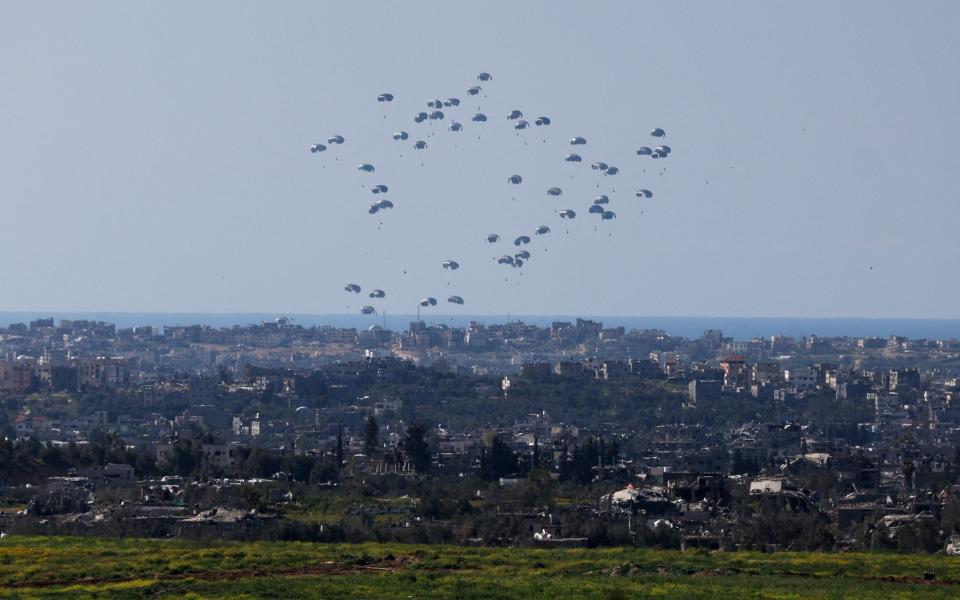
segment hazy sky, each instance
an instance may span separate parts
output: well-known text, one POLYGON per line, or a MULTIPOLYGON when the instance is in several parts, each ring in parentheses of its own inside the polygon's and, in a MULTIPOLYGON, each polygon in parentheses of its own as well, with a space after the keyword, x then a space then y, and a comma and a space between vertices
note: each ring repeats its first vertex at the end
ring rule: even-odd
POLYGON ((958 201, 960 118, 960 2, 763 2, 246 3, 240 2, 4 2, 0 8, 0 202, 3 214, 0 310, 355 312, 366 301, 341 290, 347 281, 385 289, 388 312, 413 312, 419 297, 460 294, 468 304, 434 308, 441 312, 574 314, 960 317, 958 201), (533 257, 521 271, 495 264, 494 256, 515 250, 509 240, 544 223, 554 231, 529 246, 533 257), (411 117, 431 99, 449 96, 465 100, 441 125, 414 124, 411 117), (652 127, 664 127, 674 153, 665 161, 644 160, 634 154, 652 127), (516 107, 528 117, 549 114, 554 125, 516 134, 504 115, 516 107), (381 218, 366 213, 374 183, 387 184, 396 207, 381 218), (586 210, 597 193, 608 193, 617 221, 601 223, 586 210), (580 166, 562 161, 574 134, 588 138, 580 166), (464 94, 481 70, 494 74, 482 98, 464 94), (307 148, 340 133, 348 143, 317 155, 307 148), (603 160, 622 169, 616 178, 590 171, 590 160, 603 160), (491 118, 482 128, 469 120, 477 106, 491 118), (377 93, 390 91, 398 98, 390 105, 376 103, 377 93), (481 238, 492 231, 507 241, 490 247, 481 238), (439 266, 448 257, 463 264, 455 274, 439 266), (577 220, 565 223, 554 211, 576 209, 577 220), (460 135, 445 130, 451 117, 465 124, 460 135), (378 166, 373 176, 355 171, 361 161, 378 166), (412 134, 407 144, 390 139, 399 128, 412 134), (640 186, 655 192, 649 201, 632 196, 640 186), (544 194, 554 184, 565 190, 560 200, 544 194), (525 177, 520 187, 505 183, 513 172, 525 177), (429 149, 415 152, 412 141, 426 138, 429 149))

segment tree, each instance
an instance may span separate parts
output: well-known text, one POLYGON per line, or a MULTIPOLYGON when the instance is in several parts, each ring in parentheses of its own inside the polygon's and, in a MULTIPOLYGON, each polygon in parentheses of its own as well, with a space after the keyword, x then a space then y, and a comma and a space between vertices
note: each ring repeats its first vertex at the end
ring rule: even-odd
POLYGON ((426 440, 427 431, 425 426, 418 424, 413 424, 407 428, 406 434, 403 440, 403 450, 406 455, 408 460, 412 462, 417 473, 426 473, 429 471, 431 462, 431 454, 429 446, 426 440))
POLYGON ((378 449, 379 445, 378 438, 378 424, 373 414, 369 414, 367 418, 365 424, 364 450, 368 455, 371 454, 378 449))

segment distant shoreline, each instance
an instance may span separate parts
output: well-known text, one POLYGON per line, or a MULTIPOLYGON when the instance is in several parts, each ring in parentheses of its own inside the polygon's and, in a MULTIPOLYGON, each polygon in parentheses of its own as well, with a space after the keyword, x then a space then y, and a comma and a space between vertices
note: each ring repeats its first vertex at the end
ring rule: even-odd
MULTIPOLYGON (((798 337, 809 336, 887 337, 893 335, 934 339, 960 338, 960 319, 772 317, 678 317, 593 315, 580 317, 602 322, 606 328, 622 326, 628 329, 660 329, 673 336, 697 338, 707 329, 721 329, 725 335, 738 340, 779 335, 798 337)), ((411 321, 416 320, 416 314, 394 314, 366 316, 349 314, 249 313, 161 313, 137 312, 32 311, 0 311, 0 327, 41 318, 98 320, 114 324, 121 328, 148 326, 205 325, 218 328, 256 324, 285 316, 295 324, 305 326, 324 325, 342 328, 366 328, 376 324, 394 330, 406 329, 411 321)), ((488 325, 508 322, 508 315, 448 314, 432 314, 424 312, 420 317, 429 324, 442 324, 450 326, 465 326, 474 321, 488 325)), ((509 321, 546 326, 555 321, 574 321, 579 317, 571 315, 510 315, 509 321)))

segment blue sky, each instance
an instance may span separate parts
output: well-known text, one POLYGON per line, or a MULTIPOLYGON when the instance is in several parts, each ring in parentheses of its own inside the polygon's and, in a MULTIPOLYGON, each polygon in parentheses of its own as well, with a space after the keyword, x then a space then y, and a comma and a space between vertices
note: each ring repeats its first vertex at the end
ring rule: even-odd
POLYGON ((358 311, 364 301, 341 290, 347 281, 388 291, 378 309, 411 313, 422 296, 463 295, 466 306, 440 305, 439 312, 541 314, 931 317, 960 318, 957 237, 960 110, 959 3, 809 2, 452 3, 7 2, 0 17, 0 200, 4 217, 1 310, 338 313, 358 311), (462 134, 411 121, 430 98, 459 96, 465 103, 447 116, 465 124, 462 134), (514 250, 508 241, 544 223, 553 232, 529 245, 533 257, 521 271, 496 264, 493 257, 514 250), (673 153, 666 161, 641 160, 634 152, 652 127, 664 127, 673 153), (504 115, 513 108, 552 117, 552 126, 516 134, 504 115), (388 184, 395 208, 380 219, 366 213, 374 183, 388 184), (585 211, 596 193, 608 193, 618 219, 601 224, 585 211), (569 136, 587 137, 581 166, 563 162, 569 136), (494 74, 483 96, 469 101, 465 92, 481 70, 494 74), (308 147, 338 133, 348 142, 316 156, 308 147), (622 170, 615 178, 590 172, 590 160, 602 160, 622 170), (468 120, 478 107, 491 118, 481 128, 468 120), (573 223, 562 222, 555 212, 566 207, 578 211, 573 223), (499 232, 508 242, 492 248, 481 237, 499 232), (653 189, 654 199, 638 200, 632 193, 639 187, 653 189), (412 134, 406 145, 389 137, 400 128, 412 134), (354 170, 361 161, 378 166, 373 176, 354 170), (454 274, 440 268, 446 258, 462 263, 454 274), (375 102, 387 90, 398 97, 390 106, 375 102), (544 193, 555 184, 565 191, 559 200, 544 193), (505 183, 513 172, 525 177, 520 187, 505 183), (430 147, 417 153, 410 142, 423 138, 430 147))

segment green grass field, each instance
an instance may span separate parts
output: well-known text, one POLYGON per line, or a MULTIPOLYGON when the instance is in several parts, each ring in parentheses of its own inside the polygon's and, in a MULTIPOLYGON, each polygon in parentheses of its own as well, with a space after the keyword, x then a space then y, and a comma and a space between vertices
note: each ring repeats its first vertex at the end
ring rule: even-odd
POLYGON ((216 543, 130 539, 11 537, 0 542, 0 598, 339 598, 569 598, 859 598, 960 598, 960 560, 942 556, 881 554, 735 553, 680 552, 631 549, 490 549, 447 546, 313 544, 276 542, 216 543), (922 580, 927 572, 936 574, 935 582, 922 580))

